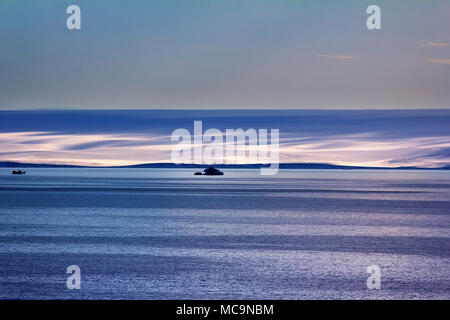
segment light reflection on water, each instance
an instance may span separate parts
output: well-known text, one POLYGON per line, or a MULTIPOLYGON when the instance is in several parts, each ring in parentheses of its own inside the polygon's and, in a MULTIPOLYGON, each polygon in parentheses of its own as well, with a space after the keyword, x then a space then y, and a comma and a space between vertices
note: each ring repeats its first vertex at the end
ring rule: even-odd
POLYGON ((450 216, 450 171, 333 170, 282 170, 276 177, 261 177, 258 170, 225 170, 224 177, 193 177, 194 169, 30 169, 25 176, 11 176, 9 169, 0 169, 0 298, 101 298, 159 299, 196 298, 274 299, 395 298, 450 299, 450 216), (80 265, 83 276, 83 289, 75 292, 65 289, 65 268, 72 263, 80 265), (366 267, 376 263, 383 269, 382 289, 377 291, 366 290, 366 267))

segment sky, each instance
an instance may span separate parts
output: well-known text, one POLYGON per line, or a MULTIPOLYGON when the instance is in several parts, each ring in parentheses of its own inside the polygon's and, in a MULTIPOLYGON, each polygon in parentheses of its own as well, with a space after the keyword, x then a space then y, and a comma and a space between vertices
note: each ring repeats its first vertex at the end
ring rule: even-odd
MULTIPOLYGON (((215 128, 223 132, 227 129, 280 129, 279 162, 284 163, 324 163, 346 165, 393 167, 403 166, 441 167, 450 165, 450 110, 203 110, 67 110, 4 111, 0 113, 0 161, 9 161, 96 166, 114 166, 161 162, 172 163, 171 152, 177 143, 170 140, 174 129, 183 128, 194 134, 194 120, 202 120, 203 133, 208 129, 215 128)), ((249 163, 246 154, 238 163, 249 163)))
POLYGON ((171 133, 178 128, 193 130, 194 120, 203 121, 204 128, 280 129, 280 162, 300 162, 371 166, 413 166, 438 167, 450 164, 450 1, 446 0, 332 0, 80 0, 1 0, 0 8, 0 161, 109 166, 171 161, 171 133), (375 4, 381 8, 381 30, 370 30, 366 27, 367 7, 375 4), (67 6, 76 4, 81 8, 81 30, 67 30, 67 6))
POLYGON ((446 0, 370 0, 321 0, 127 0, 58 0, 1 0, 0 5, 0 109, 74 109, 199 108, 203 109, 226 108, 365 109, 421 109, 450 108, 450 2, 446 0), (66 7, 75 3, 81 7, 81 30, 67 30, 66 25, 66 7), (381 7, 381 30, 368 30, 366 26, 366 7, 375 3, 381 7))

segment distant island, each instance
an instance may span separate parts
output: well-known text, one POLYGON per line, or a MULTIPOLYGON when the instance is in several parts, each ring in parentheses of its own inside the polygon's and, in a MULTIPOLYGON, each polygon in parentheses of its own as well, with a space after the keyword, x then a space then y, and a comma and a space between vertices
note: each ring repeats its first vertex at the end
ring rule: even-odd
MULTIPOLYGON (((0 162, 0 167, 5 168, 86 168, 191 168, 196 169, 205 167, 205 164, 184 164, 162 163, 148 163, 135 165, 119 166, 85 166, 71 165, 49 164, 22 163, 18 162, 3 161, 5 162, 0 162)), ((361 169, 384 170, 450 170, 450 165, 438 168, 427 168, 412 166, 386 167, 376 167, 354 166, 337 165, 321 163, 279 163, 279 169, 335 169, 350 170, 361 169)), ((220 169, 259 169, 262 167, 269 167, 269 164, 218 164, 213 166, 220 169)))

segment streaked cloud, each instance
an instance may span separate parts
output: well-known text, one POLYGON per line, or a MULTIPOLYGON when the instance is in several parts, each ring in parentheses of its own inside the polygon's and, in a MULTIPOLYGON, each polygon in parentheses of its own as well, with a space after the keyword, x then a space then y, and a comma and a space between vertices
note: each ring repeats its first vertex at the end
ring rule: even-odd
MULTIPOLYGON (((164 136, 157 137, 134 134, 66 134, 62 135, 50 132, 14 132, 10 133, 0 133, 0 150, 7 150, 0 153, 0 161, 11 161, 98 166, 114 166, 161 162, 171 162, 171 150, 174 145, 170 141, 170 137, 164 136), (40 141, 35 144, 29 141, 40 141)), ((450 136, 446 136, 419 138, 402 138, 381 140, 378 134, 367 133, 359 134, 309 137, 305 139, 280 139, 280 162, 287 162, 328 163, 346 165, 373 166, 382 166, 389 167, 403 165, 433 167, 440 167, 450 163, 450 154, 441 150, 450 150, 450 136)), ((253 150, 258 152, 258 146, 244 146, 240 148, 247 152, 253 150)), ((238 159, 238 163, 248 163, 247 158, 238 159)), ((220 145, 225 148, 226 141, 220 145)))
POLYGON ((447 47, 450 45, 447 43, 434 42, 426 41, 418 41, 417 44, 417 46, 421 48, 438 47, 447 47))
POLYGON ((342 55, 328 54, 316 54, 317 58, 318 57, 330 59, 345 60, 353 60, 358 59, 358 57, 346 55, 342 55))
POLYGON ((373 166, 391 167, 396 166, 411 166, 440 167, 450 163, 450 156, 440 151, 450 147, 450 136, 431 137, 421 138, 383 138, 375 133, 369 133, 367 134, 357 134, 334 136, 323 136, 313 142, 291 143, 288 145, 283 145, 280 152, 281 156, 281 162, 309 162, 328 163, 346 165, 373 166))
POLYGON ((428 59, 427 61, 428 63, 441 64, 446 65, 450 65, 450 59, 439 59, 435 58, 437 59, 428 59))
MULTIPOLYGON (((369 166, 415 166, 440 167, 450 164, 450 111, 445 110, 375 111, 362 110, 296 111, 291 110, 189 111, 184 110, 172 111, 148 111, 0 111, 0 161, 9 161, 99 166, 114 166, 161 162, 171 162, 171 152, 174 145, 170 138, 172 131, 178 128, 185 128, 194 135, 193 121, 202 120, 204 131, 215 127, 223 133, 228 128, 280 129, 280 162, 306 162, 369 166)), ((247 146, 242 148, 246 152, 260 148, 247 146)), ((242 157, 240 163, 249 162, 242 157)))
POLYGON ((157 137, 153 136, 133 133, 129 134, 59 134, 55 132, 12 132, 8 133, 0 133, 0 150, 8 150, 0 152, 0 159, 4 160, 37 163, 46 163, 97 166, 115 166, 157 162, 170 162, 170 158, 166 158, 172 147, 170 143, 170 137, 162 136, 157 137))

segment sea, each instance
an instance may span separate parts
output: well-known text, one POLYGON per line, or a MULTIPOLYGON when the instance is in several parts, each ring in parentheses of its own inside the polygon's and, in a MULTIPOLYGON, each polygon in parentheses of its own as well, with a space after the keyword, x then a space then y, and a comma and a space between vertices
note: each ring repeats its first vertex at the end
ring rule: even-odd
POLYGON ((224 169, 224 176, 194 176, 195 169, 55 168, 28 168, 26 175, 11 175, 11 169, 0 168, 0 299, 450 299, 450 171, 428 170, 282 170, 275 176, 261 176, 257 169, 224 169), (80 289, 71 289, 69 284, 74 264, 80 271, 80 289), (374 275, 367 271, 377 269, 378 289, 373 287, 374 275))

